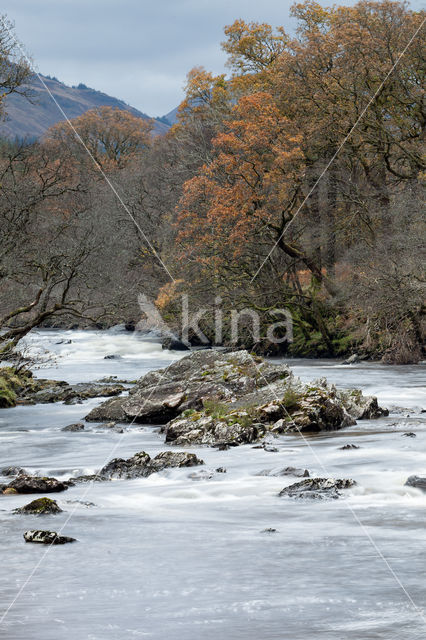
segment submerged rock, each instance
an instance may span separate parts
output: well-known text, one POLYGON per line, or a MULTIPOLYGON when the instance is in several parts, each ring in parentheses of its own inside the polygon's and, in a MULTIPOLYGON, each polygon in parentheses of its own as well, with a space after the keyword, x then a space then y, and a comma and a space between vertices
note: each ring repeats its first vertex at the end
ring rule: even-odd
POLYGON ((61 513, 63 511, 58 505, 56 501, 48 498, 40 498, 35 500, 20 508, 14 510, 15 513, 22 514, 32 514, 36 515, 53 514, 61 513))
POLYGON ((18 475, 14 480, 7 485, 6 489, 13 489, 19 494, 42 493, 60 492, 68 489, 69 484, 66 482, 60 481, 52 477, 43 477, 27 475, 18 475))
POLYGON ((61 431, 66 432, 73 432, 80 431, 84 430, 85 426, 84 423, 75 423, 66 426, 61 429, 61 431))
POLYGON ((76 539, 68 536, 64 536, 60 535, 53 531, 41 530, 29 530, 24 533, 23 536, 26 542, 38 543, 42 544, 53 545, 70 543, 76 541, 76 539))
POLYGON ((341 450, 348 450, 359 449, 361 448, 357 445, 353 444, 347 444, 339 448, 341 450))
POLYGON ((309 478, 286 487, 278 494, 281 497, 286 496, 299 499, 338 499, 341 495, 340 490, 350 488, 356 484, 355 480, 347 479, 315 478, 309 478))
POLYGON ((95 474, 83 475, 75 477, 74 477, 68 481, 71 486, 76 484, 93 482, 96 481, 109 481, 109 478, 108 478, 101 476, 97 473, 95 474))
POLYGON ((273 470, 263 470, 256 475, 263 476, 277 476, 275 477, 284 476, 307 477, 311 476, 307 469, 297 468, 289 466, 285 468, 277 470, 271 469, 273 470))
POLYGON ((152 474, 163 470, 167 468, 186 467, 190 467, 204 464, 203 460, 200 460, 194 453, 166 451, 160 453, 152 459, 146 452, 142 451, 127 459, 115 458, 99 471, 100 476, 106 478, 122 478, 129 479, 141 477, 147 477, 152 474))
POLYGON ((405 483, 405 486, 409 486, 417 488, 423 490, 421 491, 426 491, 426 477, 421 477, 413 475, 409 477, 405 483))

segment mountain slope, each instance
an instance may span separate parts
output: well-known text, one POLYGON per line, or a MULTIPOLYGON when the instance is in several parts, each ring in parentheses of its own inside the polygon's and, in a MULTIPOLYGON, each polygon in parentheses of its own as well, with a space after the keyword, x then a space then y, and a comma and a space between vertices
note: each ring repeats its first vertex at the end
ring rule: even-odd
POLYGON ((166 115, 162 116, 161 121, 169 124, 172 125, 177 123, 178 119, 177 120, 178 107, 177 107, 168 113, 166 115))
MULTIPOLYGON (((5 98, 5 108, 8 116, 5 121, 0 122, 0 136, 11 138, 27 138, 32 139, 41 137, 51 125, 64 119, 62 114, 36 75, 34 75, 29 84, 32 96, 31 101, 19 95, 13 94, 5 98)), ((70 87, 54 78, 42 76, 44 81, 68 118, 72 119, 95 107, 106 106, 116 107, 128 111, 134 115, 146 119, 150 119, 147 115, 128 105, 123 101, 80 84, 76 87, 70 87)), ((155 120, 154 134, 160 135, 165 133, 169 128, 166 123, 155 120)))

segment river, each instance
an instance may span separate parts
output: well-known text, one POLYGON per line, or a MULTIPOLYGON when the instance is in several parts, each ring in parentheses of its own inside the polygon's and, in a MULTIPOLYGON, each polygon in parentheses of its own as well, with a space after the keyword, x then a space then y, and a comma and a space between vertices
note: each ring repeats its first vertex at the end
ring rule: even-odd
MULTIPOLYGON (((391 409, 389 417, 363 422, 340 431, 304 439, 290 434, 273 440, 276 452, 242 446, 225 451, 196 447, 188 448, 204 460, 207 472, 224 466, 227 473, 214 473, 210 479, 193 479, 193 469, 173 469, 142 479, 80 485, 53 496, 65 512, 41 518, 15 515, 10 511, 29 502, 32 496, 2 496, 0 507, 1 546, 0 613, 8 610, 0 629, 2 640, 121 640, 145 638, 156 640, 361 640, 426 638, 425 523, 426 493, 403 485, 409 475, 426 475, 426 413, 421 413, 426 375, 424 366, 388 366, 371 363, 343 366, 333 361, 289 360, 289 364, 304 381, 324 376, 339 387, 356 387, 378 396, 379 404, 391 409), (289 466, 308 468, 312 476, 352 478, 358 483, 340 500, 315 502, 276 497, 279 491, 298 478, 258 475, 265 470, 277 470, 289 466), (58 530, 66 523, 63 533, 79 539, 76 544, 50 547, 25 543, 21 534, 31 528, 58 530), (360 449, 341 450, 348 443, 356 444, 360 449), (403 435, 414 431, 416 438, 403 435)), ((52 404, 0 410, 0 468, 14 464, 34 472, 61 478, 92 473, 113 457, 127 457, 142 449, 153 455, 167 448, 157 428, 137 424, 121 433, 90 423, 84 432, 61 432, 62 427, 82 419, 100 399, 74 405, 52 404)), ((48 331, 34 331, 28 339, 28 349, 42 358, 53 352, 56 359, 37 371, 36 375, 75 382, 92 381, 110 375, 132 380, 153 369, 163 367, 182 355, 161 350, 160 344, 123 331, 48 331), (104 355, 120 355, 105 361, 104 355)))

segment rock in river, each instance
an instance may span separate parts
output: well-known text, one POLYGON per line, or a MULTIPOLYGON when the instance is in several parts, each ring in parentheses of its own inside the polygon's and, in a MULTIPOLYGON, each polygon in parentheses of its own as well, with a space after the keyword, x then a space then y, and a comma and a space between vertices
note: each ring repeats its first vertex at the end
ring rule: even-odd
POLYGON ((73 432, 80 431, 84 430, 85 426, 84 423, 73 423, 62 428, 61 431, 66 432, 73 432))
POLYGON ((104 467, 100 470, 99 475, 104 478, 124 478, 129 479, 141 477, 146 477, 167 468, 186 467, 190 467, 204 464, 203 460, 200 460, 194 453, 168 451, 160 453, 152 459, 146 452, 142 451, 126 460, 120 458, 116 458, 112 460, 104 467))
POLYGON ((340 490, 350 488, 356 484, 354 480, 348 479, 314 478, 308 478, 284 488, 278 495, 281 497, 286 496, 301 499, 338 499, 341 495, 340 490))
POLYGON ((426 492, 426 477, 421 477, 413 475, 409 477, 405 483, 405 486, 409 486, 414 487, 426 492))
POLYGON ((76 541, 76 539, 71 537, 59 535, 55 531, 39 530, 29 530, 24 533, 23 536, 26 542, 38 543, 41 544, 54 545, 70 543, 76 541))
POLYGON ((22 514, 31 514, 36 515, 55 514, 60 513, 63 511, 58 505, 56 501, 48 498, 39 498, 34 500, 26 505, 20 508, 14 510, 15 513, 22 514))
POLYGON ((13 481, 9 483, 5 489, 13 489, 20 494, 43 493, 60 492, 68 489, 68 483, 60 481, 52 477, 43 477, 27 475, 18 475, 13 481))
POLYGON ((90 421, 142 422, 152 424, 165 424, 165 442, 181 445, 204 444, 208 445, 231 446, 257 442, 270 432, 276 435, 287 433, 314 433, 325 430, 334 430, 355 424, 355 419, 378 417, 385 412, 378 407, 376 398, 363 396, 359 390, 339 391, 324 380, 305 385, 292 374, 286 364, 272 364, 245 351, 219 351, 214 350, 193 352, 164 370, 152 371, 140 379, 128 395, 110 400, 91 411, 85 418, 90 421))

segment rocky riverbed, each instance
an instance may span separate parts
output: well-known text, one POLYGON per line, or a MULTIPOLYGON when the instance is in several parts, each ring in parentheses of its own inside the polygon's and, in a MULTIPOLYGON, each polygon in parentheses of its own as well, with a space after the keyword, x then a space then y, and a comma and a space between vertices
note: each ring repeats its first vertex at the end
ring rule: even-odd
MULTIPOLYGON (((415 600, 423 596, 419 535, 426 498, 424 493, 426 431, 420 403, 421 368, 390 368, 363 363, 341 367, 336 363, 263 361, 243 352, 202 351, 190 354, 172 354, 127 336, 68 332, 58 348, 58 369, 42 371, 45 380, 66 380, 70 387, 92 380, 138 380, 108 401, 88 396, 66 405, 63 396, 46 404, 22 405, 0 411, 1 467, 0 519, 5 541, 5 572, 0 580, 3 601, 21 586, 50 543, 54 545, 5 620, 8 638, 114 638, 118 637, 199 638, 233 637, 299 640, 313 633, 322 640, 367 637, 373 628, 376 639, 421 626, 409 601, 360 526, 359 519, 408 584, 415 600), (90 364, 76 366, 80 340, 82 357, 91 356, 90 364), (122 356, 104 360, 109 353, 122 356)), ((60 332, 42 332, 37 339, 46 347, 62 338, 60 332)))

